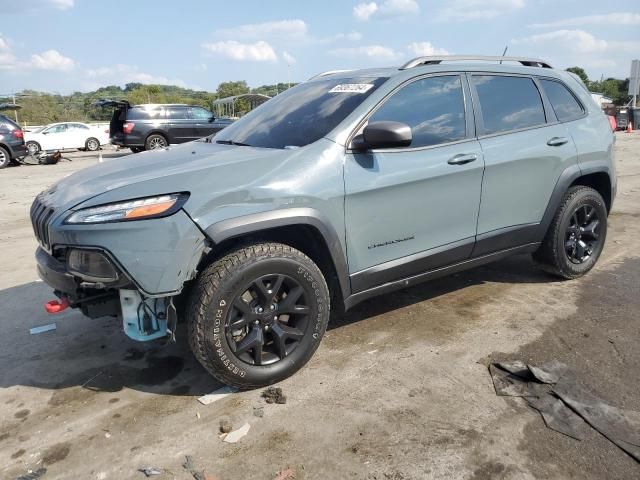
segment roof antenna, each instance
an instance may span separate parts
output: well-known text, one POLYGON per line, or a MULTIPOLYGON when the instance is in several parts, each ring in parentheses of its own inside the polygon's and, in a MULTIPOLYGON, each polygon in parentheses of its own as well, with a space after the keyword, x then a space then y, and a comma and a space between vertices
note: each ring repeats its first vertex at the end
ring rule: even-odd
MULTIPOLYGON (((508 47, 508 45, 506 45, 502 54, 502 57, 504 57, 507 51, 508 47)), ((498 63, 502 64, 503 63, 502 60, 498 63)))

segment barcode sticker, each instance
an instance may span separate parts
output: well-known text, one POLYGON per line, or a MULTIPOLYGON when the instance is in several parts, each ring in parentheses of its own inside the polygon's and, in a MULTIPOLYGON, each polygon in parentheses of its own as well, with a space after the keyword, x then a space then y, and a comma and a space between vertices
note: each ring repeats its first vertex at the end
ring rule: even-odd
POLYGON ((372 84, 341 84, 332 88, 328 93, 365 93, 369 90, 375 85, 372 84))

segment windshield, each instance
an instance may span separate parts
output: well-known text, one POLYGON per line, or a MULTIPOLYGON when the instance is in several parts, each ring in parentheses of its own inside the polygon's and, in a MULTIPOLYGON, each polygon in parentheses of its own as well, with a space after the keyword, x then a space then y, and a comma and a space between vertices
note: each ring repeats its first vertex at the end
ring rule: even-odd
POLYGON ((212 139, 219 143, 268 148, 293 148, 305 146, 325 136, 332 130, 388 78, 357 77, 332 79, 303 83, 276 96, 223 130, 212 139))

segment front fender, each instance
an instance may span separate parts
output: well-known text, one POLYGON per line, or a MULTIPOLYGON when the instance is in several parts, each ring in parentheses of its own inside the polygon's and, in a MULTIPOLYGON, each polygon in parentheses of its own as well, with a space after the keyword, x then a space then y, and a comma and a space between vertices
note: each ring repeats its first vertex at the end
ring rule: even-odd
POLYGON ((323 213, 313 208, 289 208, 251 214, 220 221, 211 225, 204 230, 206 236, 215 244, 219 244, 226 240, 279 227, 303 225, 313 227, 319 232, 330 255, 335 268, 343 298, 347 298, 351 294, 345 250, 335 229, 323 213))

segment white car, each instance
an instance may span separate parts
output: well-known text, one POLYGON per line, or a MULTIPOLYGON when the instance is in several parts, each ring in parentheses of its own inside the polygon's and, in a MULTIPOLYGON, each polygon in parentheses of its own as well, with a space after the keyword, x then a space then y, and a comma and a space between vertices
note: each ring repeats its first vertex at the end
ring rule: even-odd
POLYGON ((25 132, 25 143, 30 154, 34 154, 40 151, 56 151, 74 149, 85 149, 89 151, 94 151, 98 150, 100 146, 110 143, 108 129, 100 128, 82 123, 76 122, 64 122, 58 123, 50 124, 30 132, 25 132))

